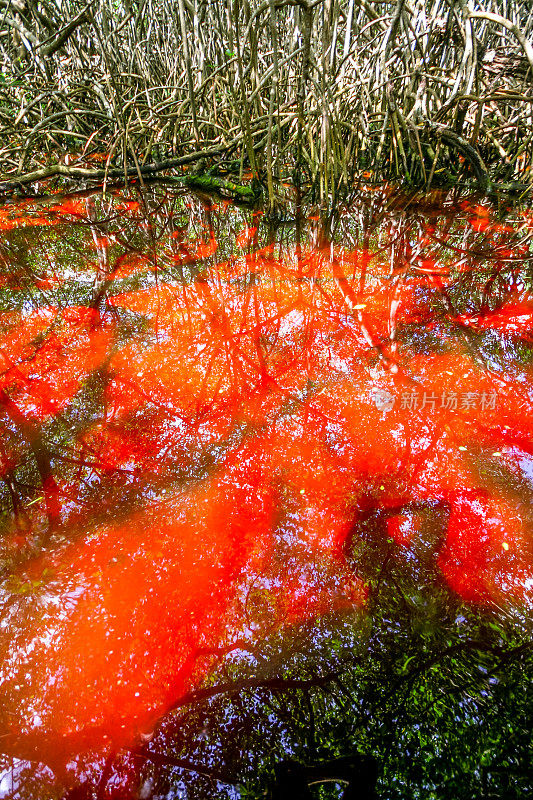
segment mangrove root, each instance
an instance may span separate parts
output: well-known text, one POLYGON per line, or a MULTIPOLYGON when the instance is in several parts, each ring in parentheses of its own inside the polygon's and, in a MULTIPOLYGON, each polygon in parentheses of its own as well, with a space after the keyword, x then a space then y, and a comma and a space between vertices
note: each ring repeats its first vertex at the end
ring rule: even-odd
POLYGON ((487 170, 479 154, 474 147, 463 138, 449 128, 432 122, 427 122, 428 126, 436 135, 441 140, 450 147, 459 151, 472 168, 481 192, 486 193, 488 189, 489 183, 487 170))

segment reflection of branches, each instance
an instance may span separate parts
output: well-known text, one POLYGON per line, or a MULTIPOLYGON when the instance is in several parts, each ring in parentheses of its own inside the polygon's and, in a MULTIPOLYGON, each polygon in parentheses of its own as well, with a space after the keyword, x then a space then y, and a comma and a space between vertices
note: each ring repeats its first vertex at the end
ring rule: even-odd
MULTIPOLYGON (((424 415, 400 413, 399 426, 390 438, 386 421, 381 429, 373 412, 368 414, 356 398, 356 382, 374 376, 367 364, 374 361, 364 342, 379 353, 384 365, 394 365, 384 354, 386 334, 376 333, 370 308, 363 314, 361 300, 376 301, 377 326, 385 319, 391 340, 403 322, 398 310, 405 297, 410 304, 413 298, 408 270, 414 258, 438 257, 418 210, 411 217, 403 207, 388 226, 363 221, 363 254, 327 244, 302 256, 301 249, 296 253, 292 232, 284 228, 278 261, 274 258, 274 240, 268 252, 258 247, 254 254, 230 255, 225 263, 198 260, 198 266, 174 284, 172 272, 167 272, 168 284, 155 274, 166 255, 170 264, 173 243, 165 243, 159 220, 152 214, 149 229, 125 231, 125 238, 139 235, 142 243, 129 252, 144 254, 142 263, 120 274, 123 256, 117 256, 110 267, 112 247, 109 254, 101 252, 100 276, 109 280, 95 293, 98 303, 113 281, 117 294, 112 301, 118 322, 135 315, 135 326, 126 322, 113 342, 116 347, 106 363, 105 390, 91 385, 65 415, 58 415, 50 423, 55 442, 53 450, 43 444, 41 427, 32 422, 29 426, 21 411, 5 405, 11 400, 4 391, 4 409, 25 436, 37 461, 41 447, 41 479, 44 486, 53 466, 67 474, 65 500, 68 498, 69 486, 83 485, 86 469, 100 472, 86 496, 111 497, 109 517, 113 516, 112 548, 121 548, 134 505, 122 489, 126 482, 116 479, 116 473, 137 476, 131 481, 131 493, 148 488, 142 499, 155 514, 160 512, 155 498, 164 481, 178 507, 184 497, 194 506, 195 492, 190 493, 183 476, 195 481, 200 474, 205 505, 218 511, 221 495, 220 478, 225 486, 241 487, 242 474, 256 461, 262 471, 257 483, 247 490, 246 502, 255 503, 255 488, 264 489, 272 499, 274 514, 264 523, 269 535, 274 527, 277 533, 295 517, 306 535, 319 527, 323 518, 328 526, 328 549, 338 523, 348 526, 355 509, 374 502, 383 523, 389 516, 432 508, 431 501, 410 501, 416 492, 423 493, 420 463, 428 451, 436 447, 437 471, 447 471, 452 447, 441 415, 437 425, 424 424, 424 415), (331 471, 309 476, 318 463, 313 455, 331 457, 331 471), (367 486, 377 479, 387 484, 387 492, 377 498, 367 486), (390 264, 387 259, 374 260, 375 272, 366 267, 376 249, 390 253, 390 264), (305 494, 312 485, 308 507, 299 501, 292 506, 291 492, 305 494), (305 518, 308 509, 314 513, 322 502, 331 517, 305 518), (381 477, 388 469, 388 455, 394 452, 394 473, 388 480, 381 477), (217 451, 204 469, 204 455, 210 447, 217 451), (330 479, 341 500, 330 502, 330 479), (361 431, 367 429, 369 434, 367 442, 361 443, 361 431), (404 428, 404 445, 400 445, 400 427, 404 428), (138 323, 142 336, 131 335, 138 323), (109 414, 106 403, 116 401, 109 414), (123 302, 124 314, 115 310, 123 302)), ((232 703, 242 704, 243 714, 253 692, 253 698, 284 715, 290 724, 291 693, 294 695, 297 721, 292 728, 300 729, 309 719, 309 741, 320 743, 321 704, 325 695, 346 711, 350 703, 353 718, 358 712, 362 721, 372 703, 353 709, 358 704, 354 687, 344 687, 336 673, 307 680, 298 677, 298 672, 284 671, 292 677, 230 679, 235 665, 221 670, 215 685, 192 689, 179 697, 184 684, 173 683, 158 707, 140 712, 137 719, 119 719, 124 722, 124 738, 117 736, 117 747, 124 747, 129 728, 163 725, 167 715, 181 708, 191 709, 214 698, 230 698, 232 703)), ((8 735, 1 742, 14 754, 36 756, 49 751, 51 760, 60 760, 59 751, 69 756, 91 748, 99 749, 114 735, 110 723, 109 730, 89 728, 65 741, 35 730, 25 743, 8 735)), ((377 588, 370 594, 372 610, 382 598, 382 587, 394 594, 395 610, 402 607, 409 614, 413 611, 410 596, 402 591, 401 581, 387 575, 394 546, 386 546, 380 555, 377 588)), ((408 696, 419 681, 442 659, 453 659, 459 649, 425 655, 408 670, 406 665, 394 688, 396 710, 404 693, 408 696)), ((192 650, 193 674, 196 676, 236 649, 253 654, 256 666, 263 659, 259 651, 249 640, 192 650)), ((222 773, 173 756, 152 752, 148 746, 135 754, 161 766, 177 767, 222 780, 222 773)), ((450 313, 457 314, 455 291, 465 289, 462 279, 436 282, 442 303, 450 313)), ((205 211, 193 205, 183 226, 183 240, 194 230, 201 236, 207 229, 211 238, 218 237, 213 227, 201 224, 205 211)), ((430 379, 439 374, 440 363, 434 351, 424 350, 415 367, 430 379)), ((73 541, 77 532, 92 526, 90 503, 82 503, 76 529, 68 530, 73 541)), ((358 241, 359 228, 351 220, 337 227, 337 239, 358 241)), ((464 259, 484 257, 477 244, 482 237, 464 236, 464 259), (467 247, 475 238, 476 253, 467 247)), ((240 515, 244 495, 228 493, 223 508, 240 515)), ((279 629, 281 612, 258 611, 270 632, 279 629)), ((153 671, 138 668, 152 687, 158 678, 158 669, 171 671, 154 658, 153 671)), ((199 517, 188 517, 183 528, 189 533, 204 533, 199 517)), ((236 625, 244 626, 250 613, 250 589, 236 625)), ((200 534, 188 564, 194 579, 195 558, 204 543, 200 534)), ((286 577, 296 562, 291 555, 299 552, 292 539, 290 557, 283 563, 286 577)), ((463 367, 468 370, 471 362, 462 354, 452 377, 451 386, 463 367)), ((208 536, 225 536, 224 520, 216 520, 208 536)), ((219 640, 208 631, 192 628, 192 638, 219 640)), ((449 218, 443 225, 449 238, 462 228, 449 218)), ((228 579, 228 599, 235 599, 235 575, 228 579)), ((260 540, 263 570, 270 551, 260 540)), ((406 354, 417 351, 415 338, 407 341, 406 354)), ((428 301, 427 283, 418 282, 424 302, 428 301)), ((457 420, 461 426, 471 418, 458 412, 457 420)), ((328 592, 338 589, 328 572, 328 592)), ((306 565, 310 563, 309 548, 301 548, 306 565)), ((351 656, 355 675, 363 665, 351 656)), ((83 344, 78 338, 68 342, 74 349, 83 344)), ((167 207, 161 202, 158 212, 164 217, 167 207)), ((180 621, 171 634, 178 639, 180 621)), ((520 384, 508 379, 517 394, 520 384)), ((442 476, 447 487, 454 476, 442 476)), ((142 558, 150 559, 152 544, 142 558)), ((348 588, 343 583, 341 591, 348 596, 348 588)), ((471 354, 476 355, 472 334, 471 354)), ((519 651, 507 658, 518 659, 519 651)), ((88 719, 96 719, 91 708, 88 719)), ((223 227, 221 249, 225 246, 223 227)))
MULTIPOLYGON (((62 461, 70 464, 82 467, 87 467, 96 473, 100 470, 107 471, 97 459, 98 454, 94 453, 96 457, 95 461, 87 461, 80 458, 76 458, 60 454, 54 451, 50 451, 50 455, 56 460, 62 461)), ((114 466, 113 468, 113 472, 136 475, 137 473, 135 469, 129 469, 124 467, 114 466)), ((91 452, 89 447, 85 444, 85 448, 91 452)))
POLYGON ((191 691, 181 697, 166 709, 166 714, 185 705, 200 702, 222 694, 231 695, 255 689, 263 689, 274 692, 281 692, 299 689, 303 690, 323 686, 335 680, 336 674, 333 673, 308 679, 274 678, 268 679, 256 678, 244 679, 191 691))
MULTIPOLYGON (((30 760, 37 758, 50 766, 57 774, 61 774, 65 764, 73 754, 79 752, 90 742, 94 744, 107 741, 106 727, 102 726, 66 736, 60 740, 52 739, 48 742, 49 754, 43 746, 45 742, 41 737, 37 748, 29 738, 25 741, 23 737, 14 741, 14 736, 3 735, 1 751, 16 757, 30 760)), ((273 678, 269 679, 243 679, 189 692, 184 695, 160 711, 160 722, 173 711, 184 706, 200 703, 214 697, 224 695, 229 696, 252 690, 263 689, 276 694, 325 686, 336 679, 336 675, 332 673, 309 679, 273 678)), ((159 766, 173 766, 227 783, 235 783, 234 779, 222 772, 196 763, 152 750, 152 735, 146 735, 149 740, 129 750, 134 757, 151 761, 159 766)), ((107 776, 109 775, 115 756, 115 751, 108 756, 107 776)))
POLYGON ((175 756, 151 750, 149 746, 145 745, 132 751, 132 755, 136 758, 145 761, 150 761, 158 766, 176 767, 226 784, 235 784, 237 781, 231 776, 224 772, 195 763, 188 759, 179 758, 175 756))
POLYGON ((364 318, 363 313, 358 304, 358 299, 348 281, 342 269, 336 259, 332 259, 331 263, 336 282, 340 292, 349 309, 353 312, 356 319, 358 320, 359 326, 365 340, 369 345, 378 355, 382 362, 384 367, 394 373, 398 372, 398 365, 384 354, 383 349, 377 342, 364 318))
MULTIPOLYGON (((533 256, 528 257, 522 254, 512 257, 501 255, 493 243, 488 243, 482 239, 482 243, 487 248, 476 250, 469 246, 460 247, 447 240, 432 234, 427 234, 429 238, 441 247, 452 250, 460 254, 468 256, 474 261, 481 259, 485 261, 497 261, 503 263, 521 263, 533 260, 533 256)), ((521 241, 514 242, 513 246, 517 248, 524 245, 529 242, 531 237, 527 236, 521 241)), ((505 253, 509 251, 510 243, 506 243, 502 245, 502 249, 505 253)))
POLYGON ((42 431, 22 413, 18 407, 11 399, 4 389, 0 389, 0 405, 18 429, 28 444, 33 454, 40 477, 45 498, 46 511, 48 520, 48 531, 45 542, 55 529, 60 521, 60 512, 59 489, 53 473, 49 451, 44 443, 42 431))
MULTIPOLYGON (((60 775, 69 758, 90 746, 100 746, 109 736, 104 725, 93 728, 89 728, 61 737, 51 737, 47 740, 43 734, 23 735, 3 734, 1 747, 1 751, 16 758, 42 761, 47 764, 60 775)), ((308 679, 287 678, 255 679, 242 679, 190 691, 159 710, 158 719, 162 720, 173 711, 188 705, 197 704, 215 697, 223 695, 230 696, 252 690, 263 690, 274 693, 288 692, 325 686, 336 679, 334 672, 308 679)), ((215 777, 215 772, 183 759, 168 760, 167 756, 153 752, 148 749, 140 754, 158 763, 176 766, 210 777, 215 777)), ((226 775, 219 780, 227 780, 226 775)), ((153 719, 153 712, 148 715, 153 719)))
MULTIPOLYGON (((516 647, 504 648, 490 644, 481 640, 470 640, 450 646, 432 656, 397 680, 391 691, 385 698, 385 705, 397 691, 403 691, 403 696, 396 707, 389 712, 389 717, 393 716, 397 719, 405 716, 405 710, 413 696, 414 687, 417 681, 425 675, 438 664, 442 666, 443 661, 465 652, 478 652, 493 655, 498 659, 492 668, 485 673, 480 673, 476 671, 460 682, 453 681, 451 687, 446 691, 441 687, 439 691, 417 710, 417 719, 424 719, 432 707, 438 703, 442 703, 446 696, 463 696, 469 688, 486 682, 490 676, 500 673, 509 666, 510 662, 518 661, 533 649, 533 643, 527 642, 516 647)), ((457 676, 457 670, 452 667, 453 675, 457 676)))
POLYGON ((497 672, 511 660, 518 659, 533 649, 533 642, 527 642, 516 647, 506 648, 478 639, 472 639, 449 646, 435 653, 408 671, 395 682, 386 696, 386 700, 390 699, 399 689, 410 692, 415 682, 433 667, 449 658, 465 652, 477 652, 489 654, 499 659, 499 664, 493 668, 492 672, 497 672))

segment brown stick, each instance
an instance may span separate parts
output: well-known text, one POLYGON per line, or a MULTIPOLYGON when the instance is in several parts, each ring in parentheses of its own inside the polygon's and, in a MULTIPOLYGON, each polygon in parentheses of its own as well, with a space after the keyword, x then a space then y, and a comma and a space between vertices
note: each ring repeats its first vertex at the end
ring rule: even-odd
POLYGON ((0 191, 7 192, 25 185, 44 180, 52 177, 61 176, 78 180, 98 180, 107 178, 120 178, 125 175, 135 177, 139 172, 143 175, 154 174, 180 166, 193 163, 201 159, 223 154, 229 150, 242 138, 238 138, 225 145, 221 145, 192 153, 187 155, 157 163, 146 164, 140 167, 135 166, 125 169, 97 169, 93 170, 79 167, 74 167, 58 164, 18 176, 17 178, 0 182, 0 191))

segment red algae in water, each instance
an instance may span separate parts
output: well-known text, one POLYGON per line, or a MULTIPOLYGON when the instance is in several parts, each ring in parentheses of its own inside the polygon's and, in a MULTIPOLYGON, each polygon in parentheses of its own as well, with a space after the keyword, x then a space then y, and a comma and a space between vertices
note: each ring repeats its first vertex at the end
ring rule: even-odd
POLYGON ((533 333, 533 302, 524 303, 508 303, 497 309, 476 315, 461 315, 457 317, 457 321, 466 326, 481 330, 494 330, 502 332, 520 334, 530 339, 533 333))
MULTIPOLYGON (((369 593, 367 580, 351 557, 361 521, 374 512, 386 514, 386 538, 396 545, 400 559, 426 535, 426 509, 444 509, 436 563, 451 592, 473 605, 531 604, 532 571, 529 522, 502 460, 499 481, 485 477, 501 446, 531 453, 533 408, 531 364, 520 349, 532 330, 529 289, 518 289, 515 267, 510 294, 496 298, 493 311, 482 311, 485 294, 494 283, 479 253, 456 264, 457 252, 435 251, 435 235, 453 236, 420 214, 419 241, 414 241, 416 218, 402 231, 400 219, 392 216, 388 232, 375 229, 364 245, 348 212, 341 245, 313 213, 306 241, 281 236, 255 219, 244 219, 232 238, 224 228, 232 206, 208 207, 193 199, 177 210, 175 196, 153 205, 149 224, 139 227, 142 205, 131 199, 98 200, 66 199, 44 211, 23 210, 30 220, 50 219, 55 231, 41 245, 53 247, 58 284, 23 283, 17 292, 1 289, 11 307, 1 322, 2 479, 18 474, 34 489, 21 500, 13 492, 5 523, 5 557, 11 560, 13 595, 21 606, 32 595, 40 595, 46 613, 27 611, 27 626, 15 627, 3 668, 5 697, 14 711, 10 729, 2 734, 8 752, 59 764, 106 741, 120 748, 151 727, 208 673, 210 654, 240 635, 253 641, 255 627, 241 613, 246 580, 266 574, 277 559, 281 567, 268 612, 270 631, 330 614, 364 613, 369 593), (473 355, 472 329, 505 334, 506 347, 473 355), (99 251, 97 264, 89 254, 95 246, 99 251), (26 291, 28 303, 14 300, 26 291)), ((462 238, 495 234, 488 208, 466 206, 456 224, 462 238)), ((24 217, 3 211, 0 223, 8 234, 21 237, 24 217)), ((508 231, 499 231, 510 254, 523 244, 508 231)))

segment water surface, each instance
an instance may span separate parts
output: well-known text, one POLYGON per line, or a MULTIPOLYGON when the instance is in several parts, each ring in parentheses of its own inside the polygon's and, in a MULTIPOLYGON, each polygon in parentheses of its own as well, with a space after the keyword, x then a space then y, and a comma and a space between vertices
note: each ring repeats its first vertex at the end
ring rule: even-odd
MULTIPOLYGON (((1 666, 0 751, 5 753, 0 791, 4 797, 61 797, 68 786, 84 786, 85 797, 260 797, 278 760, 292 756, 307 764, 361 750, 378 758, 382 797, 488 796, 490 790, 524 797, 531 780, 530 712, 533 494, 533 211, 434 194, 421 201, 379 186, 364 189, 332 218, 309 209, 299 218, 279 218, 159 187, 22 202, 0 207, 0 338, 1 666)), ((337 786, 314 787, 315 797, 339 797, 337 786)))

